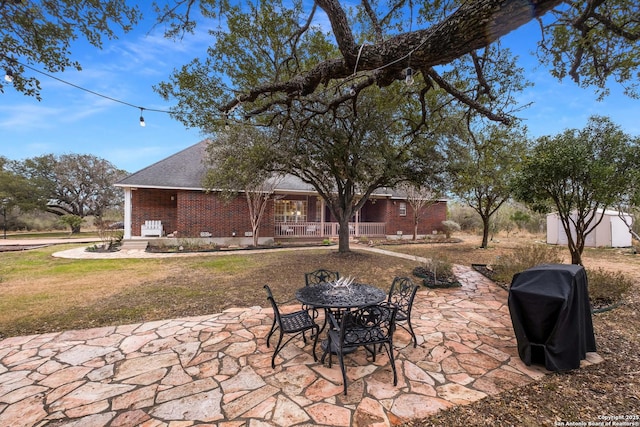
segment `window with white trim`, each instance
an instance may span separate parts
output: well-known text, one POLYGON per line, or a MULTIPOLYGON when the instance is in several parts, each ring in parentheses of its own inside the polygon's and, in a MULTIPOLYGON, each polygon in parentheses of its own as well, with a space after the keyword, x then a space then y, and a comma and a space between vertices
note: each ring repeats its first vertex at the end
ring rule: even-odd
POLYGON ((404 202, 400 202, 399 205, 399 216, 406 216, 407 214, 407 204, 404 202))
POLYGON ((307 221, 307 205, 306 201, 300 200, 275 200, 275 222, 303 222, 307 221))

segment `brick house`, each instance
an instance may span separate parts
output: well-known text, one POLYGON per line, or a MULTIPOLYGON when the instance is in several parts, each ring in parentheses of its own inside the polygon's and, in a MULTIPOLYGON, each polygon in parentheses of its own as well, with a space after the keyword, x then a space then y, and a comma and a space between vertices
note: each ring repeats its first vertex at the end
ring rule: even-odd
MULTIPOLYGON (((151 221, 162 226, 159 236, 183 238, 206 238, 218 244, 248 244, 252 242, 248 205, 245 198, 241 195, 229 202, 224 200, 215 192, 206 192, 202 183, 208 167, 202 162, 206 157, 207 139, 132 174, 115 184, 124 190, 124 239, 145 237, 145 225, 151 221)), ((319 240, 337 237, 338 225, 313 187, 292 176, 287 176, 277 187, 275 200, 270 200, 260 227, 260 243, 267 243, 295 239, 319 240)), ((389 238, 411 237, 413 233, 413 211, 406 199, 397 192, 384 187, 375 192, 349 224, 352 237, 389 238)), ((446 200, 439 200, 424 211, 419 221, 418 234, 423 236, 443 229, 441 223, 446 217, 446 200)))

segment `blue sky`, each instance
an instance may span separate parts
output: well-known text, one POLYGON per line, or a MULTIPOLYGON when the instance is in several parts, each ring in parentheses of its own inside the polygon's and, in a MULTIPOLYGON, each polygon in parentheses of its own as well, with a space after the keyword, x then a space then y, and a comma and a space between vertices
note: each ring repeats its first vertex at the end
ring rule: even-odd
MULTIPOLYGON (((16 93, 10 86, 5 86, 5 93, 0 95, 0 155, 16 161, 45 154, 91 154, 108 160, 119 168, 134 172, 200 141, 203 137, 197 129, 188 129, 165 113, 144 111, 146 127, 139 126, 140 110, 88 93, 45 76, 38 75, 42 88, 42 101, 16 93)), ((124 35, 118 40, 105 42, 102 51, 80 42, 73 46, 73 59, 82 63, 83 71, 70 70, 55 76, 71 83, 124 102, 149 109, 169 110, 171 103, 163 100, 153 91, 152 86, 168 78, 172 70, 205 53, 210 40, 204 29, 179 41, 163 39, 162 28, 153 29, 151 21, 142 23, 134 32, 124 35)), ((598 103, 594 89, 581 89, 568 79, 560 84, 531 54, 539 37, 536 24, 532 23, 504 37, 503 45, 511 48, 520 58, 521 65, 525 67, 528 79, 536 83, 519 97, 521 103, 533 102, 532 106, 520 113, 532 137, 556 134, 568 128, 583 128, 590 116, 596 114, 608 116, 626 132, 632 135, 640 136, 639 101, 623 96, 621 88, 612 84, 610 96, 598 103)))

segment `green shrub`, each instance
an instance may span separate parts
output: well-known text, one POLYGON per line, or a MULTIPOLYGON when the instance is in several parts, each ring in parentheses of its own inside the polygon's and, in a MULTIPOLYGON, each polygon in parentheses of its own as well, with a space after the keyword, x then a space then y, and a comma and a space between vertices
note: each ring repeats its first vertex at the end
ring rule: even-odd
POLYGON ((534 244, 515 248, 511 254, 499 257, 492 266, 495 276, 495 281, 503 283, 511 283, 513 275, 535 266, 542 264, 555 264, 562 263, 563 260, 560 254, 560 248, 553 246, 549 246, 541 244, 534 244))
POLYGON ((621 272, 615 272, 605 271, 602 267, 594 270, 590 269, 587 270, 588 288, 589 296, 592 301, 596 300, 608 302, 618 302, 622 297, 633 285, 633 280, 621 272))
POLYGON ((451 220, 446 220, 441 222, 443 229, 447 239, 451 237, 453 233, 461 230, 461 226, 456 222, 451 220))

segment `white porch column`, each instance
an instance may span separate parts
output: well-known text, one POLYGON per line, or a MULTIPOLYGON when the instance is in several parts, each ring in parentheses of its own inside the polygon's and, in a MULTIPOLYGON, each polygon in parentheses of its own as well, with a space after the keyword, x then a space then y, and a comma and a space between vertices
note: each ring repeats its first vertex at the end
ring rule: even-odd
POLYGON ((325 222, 325 202, 323 198, 318 198, 320 199, 321 207, 321 219, 320 217, 321 225, 321 237, 324 237, 325 235, 325 228, 324 230, 325 222))
POLYGON ((124 234, 123 239, 132 239, 132 232, 131 228, 132 224, 132 205, 131 201, 132 197, 132 188, 128 187, 124 187, 124 234))

